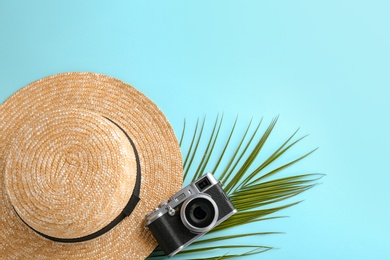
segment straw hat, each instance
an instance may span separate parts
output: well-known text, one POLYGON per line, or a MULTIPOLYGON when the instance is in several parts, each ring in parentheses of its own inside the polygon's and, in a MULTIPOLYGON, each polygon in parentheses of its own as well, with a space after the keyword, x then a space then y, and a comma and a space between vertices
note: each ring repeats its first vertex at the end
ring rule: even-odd
POLYGON ((129 85, 111 77, 92 73, 65 73, 41 79, 20 90, 3 103, 0 107, 0 258, 12 259, 145 259, 157 245, 151 233, 143 228, 145 215, 165 199, 182 187, 182 167, 180 150, 173 131, 166 118, 153 102, 129 85))

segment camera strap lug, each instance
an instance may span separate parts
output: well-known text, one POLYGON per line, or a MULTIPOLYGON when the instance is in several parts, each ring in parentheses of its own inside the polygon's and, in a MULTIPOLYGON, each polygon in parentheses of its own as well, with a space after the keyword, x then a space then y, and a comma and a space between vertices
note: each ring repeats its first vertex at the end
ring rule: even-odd
POLYGON ((175 211, 174 207, 173 209, 170 205, 166 205, 168 206, 166 207, 168 211, 168 213, 170 216, 174 216, 176 211, 175 211))

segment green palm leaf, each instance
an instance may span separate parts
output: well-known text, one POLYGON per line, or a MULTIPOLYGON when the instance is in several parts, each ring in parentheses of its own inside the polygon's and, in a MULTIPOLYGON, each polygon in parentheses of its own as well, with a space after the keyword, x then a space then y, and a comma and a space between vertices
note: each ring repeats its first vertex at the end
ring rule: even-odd
MULTIPOLYGON (((266 232, 242 233, 226 236, 221 231, 255 222, 278 218, 274 213, 295 205, 300 202, 283 203, 283 201, 291 198, 315 186, 317 182, 323 175, 316 173, 305 173, 289 176, 277 177, 283 173, 288 173, 286 170, 313 153, 316 148, 287 162, 277 163, 288 152, 306 136, 295 138, 298 130, 281 143, 269 156, 265 156, 263 151, 279 117, 274 118, 262 134, 260 131, 263 119, 252 128, 252 119, 242 134, 237 136, 236 132, 238 117, 234 122, 229 130, 222 129, 223 116, 217 116, 209 133, 205 132, 206 117, 201 122, 197 121, 193 131, 188 130, 186 120, 184 124, 180 143, 184 157, 184 182, 189 183, 200 177, 207 169, 211 169, 215 177, 225 183, 224 188, 238 212, 219 225, 188 247, 178 253, 192 259, 199 253, 205 253, 216 256, 201 259, 226 259, 257 254, 270 250, 272 247, 260 245, 239 245, 238 240, 243 237, 275 234, 279 232, 266 232), (231 250, 245 250, 244 253, 230 253, 231 250), (219 241, 226 241, 231 245, 220 245, 219 241), (266 157, 261 162, 259 157, 266 157), (226 137, 220 133, 227 133, 226 137), (232 141, 239 140, 237 144, 232 141), (187 147, 185 144, 188 139, 187 147)), ((163 251, 158 247, 149 257, 150 259, 164 257, 163 251)))

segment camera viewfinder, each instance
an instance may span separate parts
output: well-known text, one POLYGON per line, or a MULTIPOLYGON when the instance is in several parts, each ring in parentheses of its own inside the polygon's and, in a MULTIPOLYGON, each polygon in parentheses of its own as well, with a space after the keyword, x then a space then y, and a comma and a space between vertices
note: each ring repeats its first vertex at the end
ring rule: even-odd
POLYGON ((206 177, 204 178, 198 182, 197 181, 196 185, 199 190, 200 191, 202 191, 206 188, 211 185, 211 184, 208 178, 206 177))

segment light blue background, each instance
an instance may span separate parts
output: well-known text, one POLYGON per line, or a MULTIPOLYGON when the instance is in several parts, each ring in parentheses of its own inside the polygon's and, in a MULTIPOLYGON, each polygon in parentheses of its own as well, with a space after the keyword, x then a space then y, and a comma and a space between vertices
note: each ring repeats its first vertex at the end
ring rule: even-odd
POLYGON ((258 225, 259 231, 286 231, 284 235, 262 237, 260 243, 280 248, 257 256, 261 259, 390 259, 389 166, 389 141, 390 33, 390 2, 382 0, 274 1, 161 1, 66 1, 52 0, 40 1, 0 0, 0 102, 30 82, 52 74, 71 71, 92 71, 116 77, 136 87, 154 101, 163 111, 179 135, 184 117, 192 122, 206 114, 211 118, 223 111, 228 119, 239 115, 244 125, 251 116, 258 120, 263 117, 267 123, 276 115, 280 115, 275 139, 283 139, 299 126, 301 135, 311 133, 304 143, 303 152, 319 146, 319 150, 299 166, 303 171, 327 173, 321 185, 301 195, 305 202, 282 213, 292 217, 258 225))

